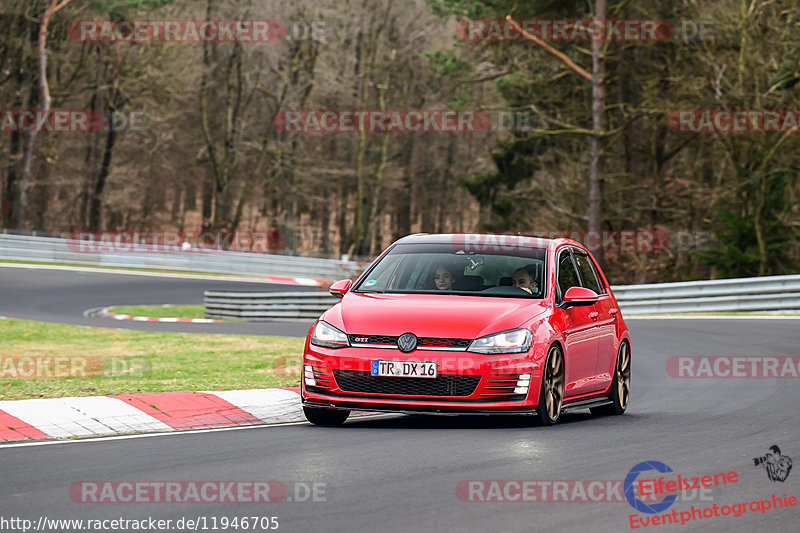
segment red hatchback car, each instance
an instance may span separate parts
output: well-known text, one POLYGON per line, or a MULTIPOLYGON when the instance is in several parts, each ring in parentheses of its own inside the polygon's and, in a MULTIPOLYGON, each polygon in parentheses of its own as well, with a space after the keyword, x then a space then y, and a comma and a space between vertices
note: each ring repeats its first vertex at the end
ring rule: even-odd
POLYGON ((625 412, 630 391, 631 357, 629 332, 607 281, 590 252, 573 240, 477 234, 422 235, 404 237, 385 250, 355 282, 344 280, 331 285, 330 293, 343 298, 320 317, 307 336, 303 362, 302 398, 306 419, 317 425, 342 425, 352 409, 409 413, 456 414, 535 414, 543 425, 552 425, 565 410, 589 408, 594 414, 617 415, 625 412))

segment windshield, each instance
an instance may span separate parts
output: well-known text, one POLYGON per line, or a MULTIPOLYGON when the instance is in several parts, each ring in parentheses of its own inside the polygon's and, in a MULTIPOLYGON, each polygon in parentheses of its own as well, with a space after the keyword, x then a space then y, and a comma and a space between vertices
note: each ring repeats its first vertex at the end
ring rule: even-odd
POLYGON ((467 252, 455 245, 443 244, 400 244, 395 246, 371 269, 353 291, 364 293, 422 293, 501 297, 542 298, 544 293, 546 249, 518 248, 487 253, 479 253, 467 252))

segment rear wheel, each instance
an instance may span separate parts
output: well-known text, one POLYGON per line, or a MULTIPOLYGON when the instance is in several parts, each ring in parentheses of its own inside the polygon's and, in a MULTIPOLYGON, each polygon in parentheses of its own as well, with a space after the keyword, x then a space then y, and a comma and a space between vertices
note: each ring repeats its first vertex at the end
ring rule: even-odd
POLYGON ((620 346, 617 359, 609 398, 613 404, 592 408, 589 410, 595 415, 622 415, 626 410, 629 398, 631 379, 631 356, 629 344, 623 341, 620 346))
POLYGON ((315 425, 326 426, 341 426, 346 420, 350 414, 349 410, 330 409, 322 408, 308 407, 304 406, 303 408, 305 416, 309 422, 315 425))
POLYGON ((557 345, 554 345, 550 348, 543 372, 537 415, 540 423, 546 426, 554 424, 560 415, 564 393, 565 373, 563 354, 557 345))

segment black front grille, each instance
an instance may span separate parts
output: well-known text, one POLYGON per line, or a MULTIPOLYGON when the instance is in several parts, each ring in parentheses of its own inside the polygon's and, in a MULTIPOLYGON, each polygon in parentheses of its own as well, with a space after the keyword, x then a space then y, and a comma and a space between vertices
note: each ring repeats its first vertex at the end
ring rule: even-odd
POLYGON ((370 344, 377 344, 396 345, 398 337, 394 336, 366 335, 355 335, 351 334, 349 337, 351 343, 370 344))
POLYGON ((439 347, 462 348, 467 348, 473 342, 469 339, 449 338, 429 338, 420 338, 420 346, 429 347, 439 347))
MULTIPOLYGON (((458 348, 467 348, 473 340, 469 339, 448 338, 422 337, 419 340, 419 347, 435 347, 458 348)), ((396 347, 398 336, 367 335, 352 334, 348 336, 351 343, 360 344, 395 345, 396 347)))
POLYGON ((341 390, 349 392, 418 396, 469 396, 473 394, 480 380, 480 376, 450 375, 441 375, 436 378, 415 378, 381 377, 372 376, 369 372, 357 371, 334 370, 333 373, 338 386, 341 390))

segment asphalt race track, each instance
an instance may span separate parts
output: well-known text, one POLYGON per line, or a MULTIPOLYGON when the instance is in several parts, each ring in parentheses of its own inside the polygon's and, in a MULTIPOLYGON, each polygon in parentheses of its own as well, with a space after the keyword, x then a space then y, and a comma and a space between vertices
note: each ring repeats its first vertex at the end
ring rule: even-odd
POLYGON ((233 281, 145 276, 128 273, 108 273, 98 270, 92 272, 42 269, 7 268, 0 265, 0 316, 40 321, 88 326, 133 329, 147 331, 195 332, 237 334, 305 336, 312 322, 250 323, 238 322, 199 324, 120 321, 115 319, 83 316, 85 311, 115 305, 156 305, 165 304, 202 305, 204 290, 221 290, 279 292, 313 290, 307 287, 233 281))
MULTIPOLYGON (((456 488, 465 480, 624 480, 630 469, 642 461, 661 461, 685 478, 736 471, 738 480, 702 495, 689 493, 664 512, 731 506, 783 495, 800 497, 800 467, 796 466, 784 482, 770 481, 764 468, 752 462, 777 443, 785 456, 800 460, 800 389, 798 379, 679 379, 668 376, 665 365, 671 356, 800 356, 800 320, 630 320, 633 360, 632 398, 628 413, 618 418, 594 418, 586 410, 566 415, 553 427, 535 427, 526 418, 393 416, 353 419, 340 428, 324 428, 303 424, 256 427, 217 432, 179 433, 141 438, 0 447, 2 517, 65 519, 178 519, 205 517, 208 532, 213 518, 278 517, 280 532, 441 532, 628 531, 634 508, 625 502, 486 502, 461 500, 456 488), (230 503, 77 503, 70 498, 70 485, 84 481, 210 481, 278 481, 288 488, 287 500, 266 504, 230 503), (318 501, 297 501, 316 482, 318 501)), ((149 278, 91 275, 96 294, 81 293, 81 276, 53 275, 49 286, 30 274, 0 270, 0 314, 41 319, 109 303, 159 303, 183 296, 192 283, 158 283, 149 278), (36 293, 20 287, 35 282, 36 293), (142 294, 142 281, 155 292, 142 294)), ((800 506, 761 511, 748 509, 744 514, 699 519, 682 525, 649 526, 646 531, 797 531, 800 506)))

